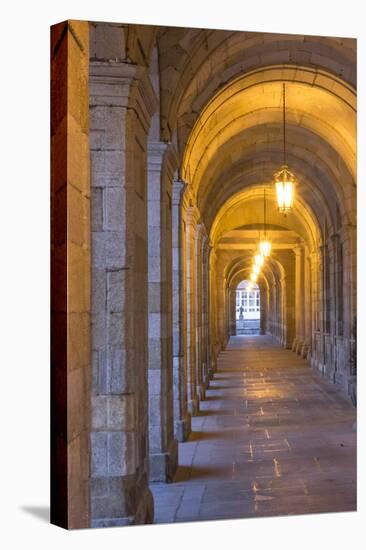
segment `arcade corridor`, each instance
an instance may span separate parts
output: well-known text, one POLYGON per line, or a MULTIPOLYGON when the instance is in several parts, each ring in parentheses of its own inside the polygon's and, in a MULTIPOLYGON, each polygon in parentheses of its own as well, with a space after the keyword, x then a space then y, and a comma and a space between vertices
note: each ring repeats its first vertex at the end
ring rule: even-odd
POLYGON ((336 387, 311 369, 307 361, 276 345, 270 337, 262 336, 248 337, 238 336, 231 338, 228 349, 220 354, 217 370, 200 413, 193 421, 190 439, 179 446, 179 466, 172 484, 153 484, 156 523, 186 521, 342 511, 354 510, 356 505, 355 453, 356 435, 354 430, 355 409, 336 387))
POLYGON ((80 21, 71 20, 52 27, 52 441, 52 522, 70 528, 109 527, 193 519, 347 510, 355 508, 355 413, 357 385, 356 151, 356 39, 344 38, 80 21))

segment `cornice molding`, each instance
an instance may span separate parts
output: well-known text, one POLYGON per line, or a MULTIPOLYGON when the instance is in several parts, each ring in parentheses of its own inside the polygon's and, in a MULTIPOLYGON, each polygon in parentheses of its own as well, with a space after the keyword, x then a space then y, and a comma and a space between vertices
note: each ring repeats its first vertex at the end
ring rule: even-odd
POLYGON ((151 117, 158 108, 158 99, 153 88, 146 68, 134 64, 116 61, 91 61, 89 65, 90 101, 91 106, 98 106, 121 107, 134 110, 141 123, 147 133, 150 127, 151 117))

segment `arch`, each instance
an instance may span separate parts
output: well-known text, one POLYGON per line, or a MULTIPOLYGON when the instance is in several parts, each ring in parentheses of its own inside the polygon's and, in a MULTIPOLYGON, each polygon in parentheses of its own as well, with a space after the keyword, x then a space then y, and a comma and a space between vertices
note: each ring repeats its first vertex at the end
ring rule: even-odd
POLYGON ((282 111, 282 82, 290 83, 289 88, 294 91, 287 95, 287 110, 297 113, 302 125, 306 125, 334 147, 344 159, 352 159, 349 165, 354 174, 355 144, 355 91, 343 81, 323 71, 301 67, 290 67, 285 65, 262 67, 255 71, 243 75, 230 82, 212 99, 206 104, 193 128, 184 153, 182 175, 185 180, 194 185, 195 172, 207 147, 200 147, 200 141, 210 142, 219 134, 221 142, 225 141, 236 131, 230 126, 233 121, 237 121, 247 114, 255 111, 259 117, 264 108, 282 111), (347 113, 347 117, 341 117, 333 127, 329 122, 336 112, 347 113))
POLYGON ((163 100, 162 139, 169 139, 171 130, 178 124, 180 136, 181 151, 183 151, 189 134, 199 114, 210 99, 216 95, 227 83, 240 75, 264 66, 286 64, 294 68, 302 66, 312 69, 320 69, 328 72, 336 78, 341 77, 350 87, 355 87, 356 78, 355 49, 355 40, 312 36, 197 29, 167 28, 160 31, 158 37, 159 49, 164 63, 162 67, 162 92, 163 100))
MULTIPOLYGON (((208 227, 219 208, 235 192, 253 183, 265 182, 272 186, 273 175, 282 161, 282 127, 278 124, 259 125, 239 133, 218 150, 202 175, 197 201, 208 227)), ((288 125, 287 134, 287 159, 298 180, 296 196, 300 196, 317 211, 320 217, 327 215, 333 225, 337 225, 337 208, 344 222, 351 219, 355 208, 355 188, 354 181, 342 159, 333 149, 315 134, 298 126, 288 125), (334 194, 337 199, 331 207, 326 198, 330 194, 334 194), (328 214, 321 213, 324 209, 328 214)))
MULTIPOLYGON (((267 221, 268 226, 275 225, 286 231, 294 231, 300 239, 307 242, 310 248, 315 247, 321 238, 321 234, 319 225, 315 216, 309 208, 298 197, 296 200, 294 213, 285 218, 279 214, 276 205, 275 191, 271 187, 269 191, 267 186, 254 186, 236 194, 227 201, 218 213, 212 225, 211 229, 210 238, 212 243, 219 243, 220 239, 231 230, 241 227, 244 228, 257 220, 258 226, 254 231, 258 234, 263 228, 263 192, 264 188, 267 190, 266 199, 269 204, 267 210, 268 214, 267 221)), ((252 243, 251 249, 254 250, 256 244, 252 243)))

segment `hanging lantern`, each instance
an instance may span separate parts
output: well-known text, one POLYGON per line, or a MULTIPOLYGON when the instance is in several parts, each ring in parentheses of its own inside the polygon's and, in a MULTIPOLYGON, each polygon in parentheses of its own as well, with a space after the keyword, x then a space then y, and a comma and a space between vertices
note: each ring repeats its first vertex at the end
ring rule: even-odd
POLYGON ((270 255, 271 251, 271 244, 269 241, 265 240, 261 240, 259 244, 259 249, 260 253, 263 257, 267 257, 270 255))
POLYGON ((254 283, 256 283, 257 279, 257 274, 256 274, 252 272, 250 276, 250 280, 254 283))
POLYGON ((265 257, 261 254, 256 254, 254 257, 254 262, 258 267, 262 267, 264 262, 265 257))
POLYGON ((266 222, 266 191, 264 187, 263 198, 263 237, 264 238, 260 239, 259 246, 259 252, 258 256, 262 256, 263 257, 262 264, 263 262, 265 257, 269 256, 271 251, 271 244, 269 240, 267 239, 266 222))
POLYGON ((293 173, 289 171, 286 161, 286 112, 285 108, 286 94, 285 84, 283 84, 283 165, 280 170, 273 174, 277 198, 278 210, 285 215, 292 210, 294 201, 294 194, 296 179, 293 173))
POLYGON ((279 171, 274 174, 274 179, 276 191, 278 208, 281 213, 286 214, 292 210, 293 206, 294 196, 295 178, 294 174, 289 171, 286 165, 283 165, 280 171, 279 171))
POLYGON ((252 272, 256 274, 257 276, 260 272, 260 267, 258 265, 254 264, 252 268, 252 272))

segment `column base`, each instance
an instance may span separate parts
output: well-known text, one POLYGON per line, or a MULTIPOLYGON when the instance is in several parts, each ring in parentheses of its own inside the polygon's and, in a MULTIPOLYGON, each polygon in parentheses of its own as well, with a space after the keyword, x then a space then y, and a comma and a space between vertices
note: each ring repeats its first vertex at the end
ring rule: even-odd
POLYGON ((214 379, 214 375, 217 369, 217 356, 215 351, 212 351, 211 354, 212 359, 211 360, 209 364, 208 374, 209 380, 213 380, 214 379))
POLYGON ((353 405, 354 405, 355 408, 357 405, 357 380, 355 376, 351 376, 348 380, 348 395, 349 395, 353 405))
POLYGON ((199 412, 199 401, 197 396, 195 396, 192 400, 188 401, 187 405, 188 411, 191 416, 197 416, 199 412))
POLYGON ((135 475, 117 476, 91 478, 91 488, 92 492, 91 503, 91 518, 90 527, 95 528, 132 525, 153 523, 154 519, 154 503, 152 494, 147 484, 146 474, 137 484, 135 475))
POLYGON ((185 418, 181 420, 176 421, 175 424, 175 439, 179 442, 183 442, 187 440, 191 431, 191 417, 189 413, 187 413, 185 418))
POLYGON ((206 368, 204 371, 203 380, 202 384, 204 388, 204 390, 207 390, 209 387, 209 380, 210 380, 208 372, 206 368))
POLYGON ((150 482, 168 482, 172 481, 178 465, 178 444, 177 440, 173 439, 170 444, 167 452, 155 453, 150 454, 149 459, 149 478, 150 482))
POLYGON ((207 400, 206 399, 206 387, 204 383, 203 383, 196 387, 196 390, 199 402, 207 400))
POLYGON ((320 361, 313 358, 311 360, 311 365, 313 369, 318 370, 324 377, 324 372, 325 368, 324 363, 323 365, 320 361))
POLYGON ((308 359, 308 355, 310 352, 310 345, 306 342, 305 341, 302 345, 301 350, 300 348, 299 353, 304 359, 308 359))
POLYGON ((303 346, 303 341, 299 340, 298 340, 296 344, 295 351, 296 354, 301 355, 301 351, 303 346))
POLYGON ((334 366, 324 365, 324 376, 330 380, 335 384, 336 382, 336 372, 334 366))

